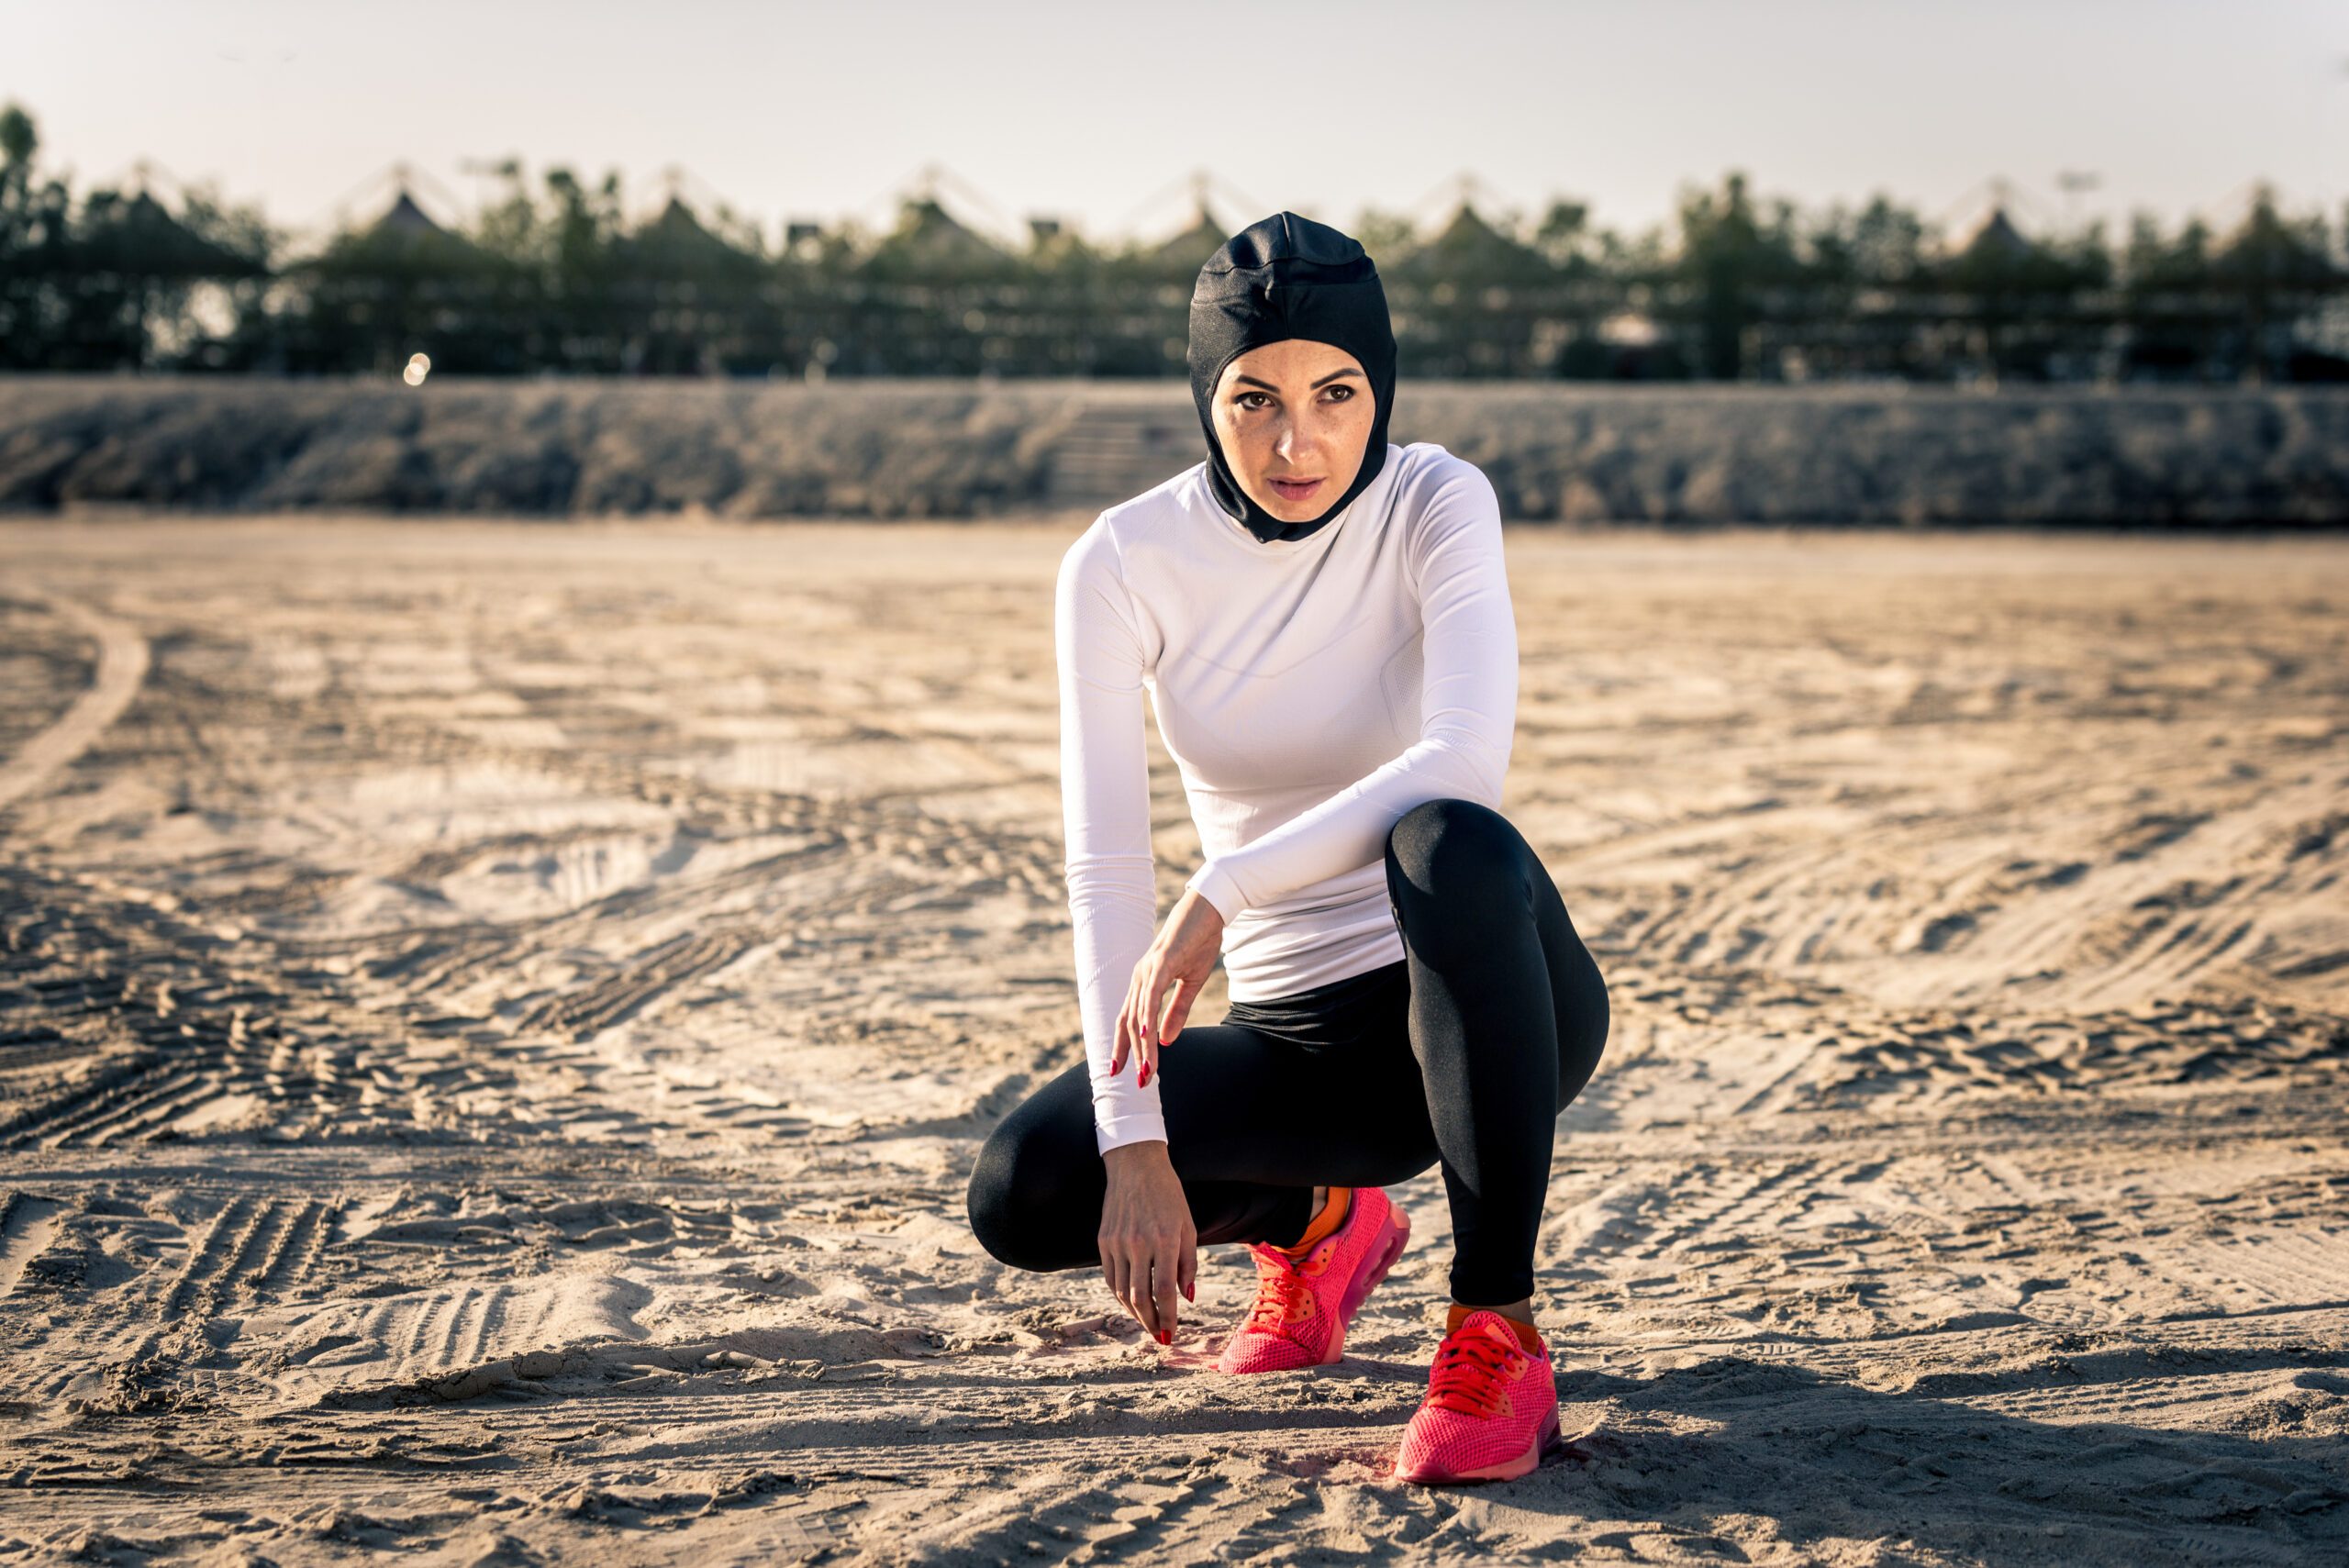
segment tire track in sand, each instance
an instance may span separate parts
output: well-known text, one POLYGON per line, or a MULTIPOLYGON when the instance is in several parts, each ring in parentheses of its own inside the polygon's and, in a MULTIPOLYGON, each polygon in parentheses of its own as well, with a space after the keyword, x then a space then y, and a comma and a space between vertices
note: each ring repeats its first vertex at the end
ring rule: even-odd
POLYGON ((28 595, 89 636, 97 645, 97 665, 92 684, 59 719, 27 741, 13 757, 0 762, 0 809, 43 786, 50 776, 72 762, 123 714, 145 681, 150 657, 147 640, 126 624, 102 615, 75 601, 33 590, 28 595))

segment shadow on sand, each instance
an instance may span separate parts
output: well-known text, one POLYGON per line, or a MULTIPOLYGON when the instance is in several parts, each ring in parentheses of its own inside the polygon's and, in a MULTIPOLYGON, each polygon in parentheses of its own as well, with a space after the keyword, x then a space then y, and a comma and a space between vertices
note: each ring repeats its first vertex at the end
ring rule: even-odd
MULTIPOLYGON (((2165 1380, 2158 1402, 2176 1403, 2176 1380, 2245 1367, 2162 1368, 2140 1354, 2074 1358, 2044 1381, 2067 1410, 2109 1410, 2117 1418, 2051 1424, 1955 1398, 1990 1396, 1990 1388, 1869 1391, 1793 1366, 1724 1356, 1640 1379, 1587 1372, 1561 1375, 1560 1398, 1570 1432, 1594 1404, 1608 1407, 1597 1425, 1525 1481, 1478 1494, 1501 1508, 1627 1522, 1621 1538, 1581 1539, 1630 1551, 1632 1537, 1667 1536, 1688 1558, 1746 1561, 1750 1553, 1720 1534, 1724 1519, 1767 1520, 1775 1541, 1809 1551, 1865 1541, 1889 1554, 1868 1561, 2061 1561, 2068 1564, 2169 1561, 2340 1563, 2349 1552, 2349 1374, 2337 1370, 2349 1354, 2313 1349, 2300 1358, 2265 1357, 2273 1376, 2264 1388, 2213 1391, 2212 1416, 2239 1430, 2150 1428, 2123 1419, 2147 1380, 2165 1380)), ((2009 1384, 1997 1396, 2011 1407, 2029 1407, 2037 1380, 2009 1384)))

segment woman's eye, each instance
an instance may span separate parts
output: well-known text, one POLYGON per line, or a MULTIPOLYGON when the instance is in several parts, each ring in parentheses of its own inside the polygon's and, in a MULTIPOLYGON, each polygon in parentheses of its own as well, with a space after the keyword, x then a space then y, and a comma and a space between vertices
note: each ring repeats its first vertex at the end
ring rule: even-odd
POLYGON ((1344 394, 1344 398, 1340 400, 1350 400, 1354 395, 1354 391, 1352 386, 1341 385, 1334 386, 1330 390, 1334 394, 1341 393, 1344 394))
POLYGON ((1260 392, 1251 391, 1241 395, 1234 401, 1253 412, 1257 406, 1250 404, 1248 400, 1252 398, 1264 398, 1266 395, 1260 392))

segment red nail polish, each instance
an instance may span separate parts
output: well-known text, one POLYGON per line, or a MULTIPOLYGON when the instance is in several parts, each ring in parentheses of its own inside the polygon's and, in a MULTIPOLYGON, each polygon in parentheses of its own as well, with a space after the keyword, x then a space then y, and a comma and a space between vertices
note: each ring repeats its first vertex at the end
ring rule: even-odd
POLYGON ((1158 1334, 1158 1342, 1163 1345, 1171 1345, 1171 1332, 1163 1330, 1158 1334))
POLYGON ((1149 1082, 1151 1070, 1149 1064, 1145 1062, 1139 1070, 1138 1078, 1138 1086, 1146 1087, 1149 1082))
POLYGON ((1196 1303, 1195 1285, 1186 1284, 1184 1288, 1184 1293, 1186 1299, 1196 1303))

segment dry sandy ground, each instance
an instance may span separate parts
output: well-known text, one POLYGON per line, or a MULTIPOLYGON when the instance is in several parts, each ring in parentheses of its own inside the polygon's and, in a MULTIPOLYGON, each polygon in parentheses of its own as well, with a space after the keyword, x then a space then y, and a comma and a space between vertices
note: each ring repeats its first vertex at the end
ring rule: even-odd
MULTIPOLYGON (((321 1562, 396 1548, 410 1561, 1360 1561, 1567 1557, 1664 1562, 2340 1562, 2349 1535, 2349 541, 1509 532, 1526 679, 1507 809, 1543 853, 1610 981, 1617 1021, 1598 1077, 1563 1119, 1539 1264, 1572 1450, 1520 1484, 1432 1494, 1391 1485, 1382 1464, 1422 1387, 1449 1239, 1434 1177, 1401 1188, 1418 1229, 1333 1369, 1233 1382, 1207 1364, 1248 1293, 1244 1253, 1210 1253, 1196 1316, 1169 1354, 1116 1317, 1096 1276, 1007 1273, 968 1237, 961 1185, 979 1139, 1020 1094, 1079 1051, 1059 853, 1049 605, 1069 518, 1037 525, 732 528, 132 521, 0 528, 0 1558, 321 1562)), ((1176 778, 1152 736, 1163 895, 1197 863, 1176 778)))

